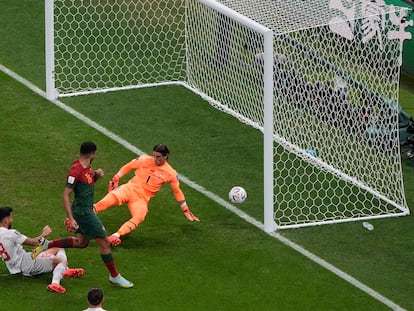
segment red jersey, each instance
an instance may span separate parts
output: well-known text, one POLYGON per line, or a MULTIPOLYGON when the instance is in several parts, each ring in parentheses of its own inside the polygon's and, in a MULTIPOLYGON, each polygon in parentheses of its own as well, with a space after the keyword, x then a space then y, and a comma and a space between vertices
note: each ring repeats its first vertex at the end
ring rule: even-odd
POLYGON ((80 160, 75 160, 67 176, 66 187, 73 189, 74 195, 74 200, 72 206, 73 212, 77 214, 85 214, 93 212, 94 196, 94 185, 95 181, 94 176, 94 170, 90 167, 84 168, 79 161, 80 160))

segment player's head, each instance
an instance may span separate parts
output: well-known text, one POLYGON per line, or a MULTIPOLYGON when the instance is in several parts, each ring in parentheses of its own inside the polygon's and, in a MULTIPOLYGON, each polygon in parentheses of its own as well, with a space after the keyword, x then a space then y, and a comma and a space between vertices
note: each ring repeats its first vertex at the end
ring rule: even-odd
POLYGON ((6 227, 9 229, 11 229, 13 220, 13 214, 12 216, 13 209, 10 207, 0 207, 0 223, 1 223, 6 227))
POLYGON ((87 142, 83 142, 80 147, 80 156, 89 158, 92 161, 94 159, 97 148, 97 147, 93 142, 89 142, 89 141, 87 142))
POLYGON ((158 144, 153 147, 153 154, 152 154, 156 165, 159 166, 163 164, 168 159, 169 153, 168 147, 164 144, 158 144))
POLYGON ((103 292, 101 288, 91 288, 88 292, 87 297, 89 304, 93 306, 97 306, 101 304, 103 301, 103 292))
POLYGON ((83 155, 88 155, 96 152, 97 148, 95 144, 92 142, 85 142, 81 144, 80 149, 80 154, 83 155))

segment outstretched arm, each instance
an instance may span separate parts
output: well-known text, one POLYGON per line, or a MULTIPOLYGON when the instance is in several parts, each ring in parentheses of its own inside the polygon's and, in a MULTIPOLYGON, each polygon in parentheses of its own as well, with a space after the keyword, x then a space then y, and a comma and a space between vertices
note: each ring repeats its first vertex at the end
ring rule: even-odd
POLYGON ((120 179, 125 175, 129 173, 132 169, 136 169, 138 164, 138 162, 137 162, 139 158, 135 158, 120 168, 120 170, 114 175, 109 183, 108 189, 108 193, 109 192, 117 188, 118 188, 120 179))
POLYGON ((32 238, 28 237, 23 243, 24 245, 35 246, 39 245, 39 244, 43 238, 47 237, 52 231, 50 227, 48 225, 44 227, 42 232, 39 236, 32 238))
POLYGON ((190 221, 195 221, 199 222, 200 221, 198 217, 193 214, 190 210, 186 202, 185 197, 180 187, 178 177, 177 177, 172 180, 171 180, 170 184, 173 191, 174 195, 184 214, 186 218, 190 221))

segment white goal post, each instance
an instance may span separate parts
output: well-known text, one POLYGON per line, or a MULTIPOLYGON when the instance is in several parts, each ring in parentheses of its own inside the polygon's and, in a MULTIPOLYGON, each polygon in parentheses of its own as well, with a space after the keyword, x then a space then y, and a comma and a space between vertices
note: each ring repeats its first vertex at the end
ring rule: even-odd
POLYGON ((45 0, 46 30, 46 92, 49 99, 70 96, 170 84, 182 85, 200 95, 216 108, 263 132, 264 146, 264 226, 267 231, 367 219, 409 215, 404 192, 398 134, 398 93, 401 56, 406 27, 413 26, 401 23, 407 9, 384 5, 383 1, 358 0, 354 1, 334 0, 310 1, 254 0, 185 0, 134 1, 130 0, 45 0))

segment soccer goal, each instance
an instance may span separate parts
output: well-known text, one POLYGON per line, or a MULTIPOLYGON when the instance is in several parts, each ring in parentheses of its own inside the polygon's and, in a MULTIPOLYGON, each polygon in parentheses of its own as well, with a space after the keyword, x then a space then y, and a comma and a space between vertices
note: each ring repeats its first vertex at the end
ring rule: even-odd
POLYGON ((374 218, 409 215, 404 193, 398 132, 398 90, 403 40, 408 39, 405 28, 413 25, 403 21, 407 9, 386 5, 381 1, 348 1, 334 0, 312 1, 201 0, 173 1, 45 0, 46 14, 46 92, 49 99, 61 97, 170 84, 182 85, 197 93, 218 109, 263 132, 264 142, 264 225, 266 231, 374 218))

